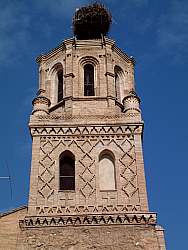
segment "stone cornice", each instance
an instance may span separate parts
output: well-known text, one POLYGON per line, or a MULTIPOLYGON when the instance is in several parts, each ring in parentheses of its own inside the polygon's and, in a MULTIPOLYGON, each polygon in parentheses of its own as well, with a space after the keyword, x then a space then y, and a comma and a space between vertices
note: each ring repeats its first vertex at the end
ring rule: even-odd
POLYGON ((65 50, 65 48, 64 43, 62 43, 57 47, 55 48, 48 52, 49 53, 39 55, 36 59, 36 62, 40 64, 42 62, 47 60, 60 52, 65 50))
POLYGON ((122 115, 113 115, 109 116, 101 115, 69 115, 53 114, 35 115, 31 115, 29 125, 30 128, 51 127, 85 127, 86 125, 89 127, 95 126, 98 127, 104 126, 108 127, 111 126, 116 127, 121 126, 125 127, 130 126, 139 126, 143 127, 144 122, 142 121, 139 113, 134 113, 136 112, 130 113, 132 112, 128 113, 122 113, 122 115))
POLYGON ((134 66, 135 62, 132 58, 131 58, 124 52, 119 48, 115 45, 117 44, 114 44, 112 48, 113 51, 115 52, 127 62, 129 63, 133 63, 134 66))
POLYGON ((70 46, 68 45, 70 45, 76 49, 76 48, 83 47, 92 46, 96 47, 97 46, 101 47, 106 46, 110 46, 110 48, 126 61, 129 63, 135 64, 135 60, 129 56, 119 48, 116 46, 115 41, 106 37, 103 38, 105 39, 99 39, 93 40, 95 39, 89 40, 77 40, 73 38, 68 39, 64 40, 61 44, 48 52, 44 54, 39 55, 36 59, 37 63, 41 64, 40 63, 49 59, 58 53, 67 49, 65 48, 70 46))
POLYGON ((36 59, 36 62, 40 64, 43 61, 45 61, 52 57, 58 53, 62 51, 65 51, 66 50, 66 46, 69 44, 74 44, 74 38, 70 38, 72 39, 68 39, 63 42, 59 44, 60 45, 56 47, 48 52, 44 54, 39 55, 36 59))
MULTIPOLYGON (((140 117, 140 114, 135 113, 129 114, 128 115, 123 113, 119 115, 82 115, 63 115, 59 114, 55 113, 57 114, 41 115, 39 115, 33 119, 33 121, 37 120, 36 121, 58 120, 69 121, 74 120, 72 121, 81 120, 90 120, 92 121, 93 119, 97 121, 102 121, 106 120, 108 121, 112 120, 116 122, 114 123, 118 123, 118 120, 121 124, 120 120, 129 117, 140 117)), ((143 124, 143 121, 139 121, 141 122, 134 122, 137 124, 143 124)), ((125 123, 129 124, 133 124, 134 123, 125 122, 125 119, 123 122, 125 125, 125 123)))
POLYGON ((156 213, 127 213, 125 214, 108 214, 94 215, 90 214, 86 215, 76 215, 62 216, 64 215, 58 216, 27 216, 22 220, 19 221, 20 228, 23 230, 29 228, 53 227, 80 226, 84 226, 117 225, 156 225, 156 213))

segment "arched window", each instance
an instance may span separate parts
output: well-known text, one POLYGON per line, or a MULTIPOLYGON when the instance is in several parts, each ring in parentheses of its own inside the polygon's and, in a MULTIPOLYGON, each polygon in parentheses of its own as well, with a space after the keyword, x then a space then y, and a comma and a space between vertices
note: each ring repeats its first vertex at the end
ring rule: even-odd
POLYGON ((60 155, 59 162, 59 170, 60 168, 59 174, 60 172, 59 179, 59 189, 62 190, 75 190, 75 158, 73 154, 69 151, 65 151, 60 155))
POLYGON ((114 156, 110 151, 106 150, 102 152, 99 157, 99 183, 100 189, 101 191, 114 190, 116 189, 115 174, 115 160, 114 156))
POLYGON ((115 66, 114 71, 115 76, 115 80, 116 96, 118 101, 121 102, 122 102, 122 101, 124 97, 124 93, 125 87, 124 85, 125 79, 123 71, 119 66, 115 66))
POLYGON ((63 99, 63 71, 61 70, 57 72, 58 84, 58 102, 62 101, 63 99))
POLYGON ((94 66, 91 64, 86 64, 84 67, 84 96, 92 96, 96 95, 94 93, 94 66))
POLYGON ((63 70, 63 66, 61 62, 58 62, 49 69, 48 74, 48 81, 46 81, 46 85, 48 89, 49 97, 50 95, 51 106, 55 105, 59 102, 62 101, 65 93, 64 92, 64 83, 63 70))

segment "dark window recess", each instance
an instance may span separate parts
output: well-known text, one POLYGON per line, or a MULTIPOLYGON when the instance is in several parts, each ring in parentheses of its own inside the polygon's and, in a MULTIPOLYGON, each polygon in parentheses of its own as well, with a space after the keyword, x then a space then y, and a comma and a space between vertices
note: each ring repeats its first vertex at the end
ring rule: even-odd
POLYGON ((58 102, 62 101, 63 99, 63 71, 59 71, 57 74, 58 78, 58 102))
POLYGON ((115 82, 117 82, 118 75, 115 71, 115 82))
POLYGON ((66 153, 66 152, 60 156, 60 190, 75 190, 75 160, 73 155, 70 152, 66 153))
POLYGON ((117 83, 118 75, 116 71, 115 74, 115 88, 116 98, 118 94, 117 93, 117 83))
POLYGON ((94 93, 94 69, 93 65, 89 64, 86 64, 84 67, 84 96, 92 96, 96 95, 94 93))

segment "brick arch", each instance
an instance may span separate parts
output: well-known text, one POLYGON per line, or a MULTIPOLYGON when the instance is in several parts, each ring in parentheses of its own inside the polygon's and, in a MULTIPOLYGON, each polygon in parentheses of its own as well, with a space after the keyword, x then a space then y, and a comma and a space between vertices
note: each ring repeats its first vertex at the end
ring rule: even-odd
POLYGON ((91 96, 96 96, 99 91, 100 81, 99 63, 99 62, 95 57, 91 56, 85 56, 80 59, 78 64, 79 70, 79 95, 82 96, 88 96, 86 95, 85 86, 85 74, 84 69, 86 65, 92 65, 94 71, 93 76, 93 87, 92 85, 93 90, 91 96))
POLYGON ((88 64, 92 64, 94 67, 98 65, 99 63, 99 61, 97 60, 98 59, 92 56, 84 56, 86 57, 82 57, 79 61, 79 63, 83 68, 84 66, 84 65, 88 64))

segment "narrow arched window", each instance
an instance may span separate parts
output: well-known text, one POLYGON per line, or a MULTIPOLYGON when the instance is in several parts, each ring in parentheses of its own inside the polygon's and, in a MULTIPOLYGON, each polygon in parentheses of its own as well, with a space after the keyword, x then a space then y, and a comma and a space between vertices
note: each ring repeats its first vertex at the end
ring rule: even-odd
POLYGON ((63 191, 64 190, 75 190, 75 158, 73 154, 69 151, 65 151, 60 155, 59 162, 60 171, 59 182, 59 189, 63 191))
POLYGON ((114 71, 115 76, 115 80, 116 96, 118 101, 121 102, 122 102, 122 101, 124 97, 124 93, 125 87, 124 85, 125 79, 123 71, 119 66, 115 66, 114 71))
POLYGON ((62 101, 63 99, 63 72, 61 69, 60 72, 59 70, 57 74, 58 82, 58 102, 62 101))
POLYGON ((114 155, 109 151, 104 151, 100 154, 99 159, 99 183, 100 189, 101 191, 114 190, 116 189, 115 174, 115 162, 114 155))
POLYGON ((118 84, 118 75, 116 71, 114 72, 115 74, 115 89, 116 97, 118 97, 119 93, 118 87, 119 89, 118 84))
POLYGON ((84 96, 92 96, 96 95, 94 93, 94 66, 90 64, 86 64, 84 67, 84 96))

